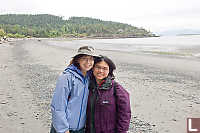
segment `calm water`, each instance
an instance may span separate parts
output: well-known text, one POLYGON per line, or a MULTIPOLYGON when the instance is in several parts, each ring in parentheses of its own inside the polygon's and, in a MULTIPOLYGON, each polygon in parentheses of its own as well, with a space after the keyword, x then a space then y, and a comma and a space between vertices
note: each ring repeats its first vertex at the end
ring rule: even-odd
POLYGON ((152 54, 163 54, 168 55, 185 56, 200 57, 200 35, 190 35, 186 36, 170 36, 164 37, 144 38, 136 38, 116 39, 99 39, 83 40, 63 41, 54 41, 50 44, 54 45, 71 48, 76 49, 81 46, 84 45, 91 45, 95 47, 96 49, 107 50, 113 50, 131 52, 140 52, 152 54))

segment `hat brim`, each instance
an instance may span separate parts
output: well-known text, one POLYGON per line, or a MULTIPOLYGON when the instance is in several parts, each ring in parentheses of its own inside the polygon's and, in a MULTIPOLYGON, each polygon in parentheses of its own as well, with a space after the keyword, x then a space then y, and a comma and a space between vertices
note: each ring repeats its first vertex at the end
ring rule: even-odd
POLYGON ((92 54, 84 53, 80 53, 75 55, 71 58, 73 58, 79 55, 83 55, 96 57, 100 57, 100 55, 96 54, 92 54))

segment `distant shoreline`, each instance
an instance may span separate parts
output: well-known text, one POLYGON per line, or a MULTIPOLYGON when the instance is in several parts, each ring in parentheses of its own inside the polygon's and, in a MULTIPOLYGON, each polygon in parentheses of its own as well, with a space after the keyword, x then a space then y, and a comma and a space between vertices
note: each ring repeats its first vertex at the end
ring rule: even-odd
POLYGON ((150 36, 152 37, 148 36, 143 36, 145 37, 56 37, 52 38, 40 37, 34 38, 36 37, 30 37, 16 38, 7 38, 7 40, 2 40, 0 37, 0 44, 14 40, 25 39, 38 39, 38 41, 41 39, 62 39, 73 40, 77 40, 92 39, 119 39, 134 38, 148 38, 157 37, 161 37, 159 36, 150 36))

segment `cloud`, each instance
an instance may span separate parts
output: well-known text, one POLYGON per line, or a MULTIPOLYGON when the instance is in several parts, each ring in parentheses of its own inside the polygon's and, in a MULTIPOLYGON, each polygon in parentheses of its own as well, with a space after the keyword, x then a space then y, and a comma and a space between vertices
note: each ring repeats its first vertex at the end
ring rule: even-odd
POLYGON ((103 20, 114 21, 131 24, 132 25, 145 28, 154 32, 158 32, 164 30, 172 28, 180 28, 189 27, 196 28, 200 27, 200 22, 199 17, 200 19, 199 11, 200 1, 196 0, 145 0, 102 0, 100 1, 90 0, 33 0, 6 0, 1 3, 0 8, 0 13, 3 14, 7 13, 42 14, 50 14, 62 16, 66 17, 75 16, 80 16, 98 18, 103 20))

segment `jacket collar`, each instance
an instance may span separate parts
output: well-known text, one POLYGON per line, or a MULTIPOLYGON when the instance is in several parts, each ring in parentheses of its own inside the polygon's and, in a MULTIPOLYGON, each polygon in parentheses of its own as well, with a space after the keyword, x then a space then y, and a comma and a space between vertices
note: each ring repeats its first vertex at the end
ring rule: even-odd
POLYGON ((67 72, 68 71, 72 73, 78 78, 84 82, 84 80, 85 78, 89 78, 89 76, 91 73, 91 71, 88 71, 86 75, 87 76, 84 76, 80 69, 79 69, 74 65, 72 64, 66 68, 64 72, 67 72))
POLYGON ((92 76, 91 79, 90 83, 90 87, 88 88, 92 89, 97 88, 101 90, 107 90, 111 88, 112 84, 112 79, 109 75, 108 77, 104 79, 104 81, 100 86, 98 85, 94 76, 92 76))

